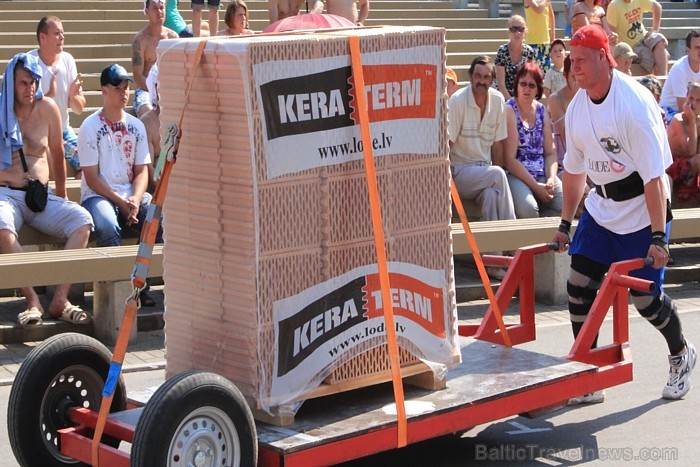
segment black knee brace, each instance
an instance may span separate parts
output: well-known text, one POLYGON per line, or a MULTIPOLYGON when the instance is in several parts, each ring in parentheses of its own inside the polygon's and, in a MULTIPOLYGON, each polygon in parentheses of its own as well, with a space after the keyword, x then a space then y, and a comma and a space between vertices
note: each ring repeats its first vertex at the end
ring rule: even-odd
POLYGON ((638 309, 639 314, 644 317, 655 327, 660 330, 667 326, 671 318, 672 314, 676 314, 676 306, 667 294, 658 294, 646 308, 638 309))
POLYGON ((680 321, 675 303, 665 294, 660 293, 655 296, 650 305, 642 309, 638 309, 638 312, 660 331, 666 340, 671 354, 674 355, 682 351, 685 344, 680 321))

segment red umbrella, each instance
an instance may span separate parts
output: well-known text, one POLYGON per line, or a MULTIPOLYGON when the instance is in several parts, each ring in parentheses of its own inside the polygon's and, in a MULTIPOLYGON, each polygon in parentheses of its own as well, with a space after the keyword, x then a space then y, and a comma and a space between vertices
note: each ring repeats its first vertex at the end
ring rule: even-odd
POLYGON ((273 23, 264 28, 263 33, 276 32, 283 32, 299 30, 311 30, 337 28, 357 27, 353 22, 341 16, 330 14, 301 14, 284 18, 273 23))

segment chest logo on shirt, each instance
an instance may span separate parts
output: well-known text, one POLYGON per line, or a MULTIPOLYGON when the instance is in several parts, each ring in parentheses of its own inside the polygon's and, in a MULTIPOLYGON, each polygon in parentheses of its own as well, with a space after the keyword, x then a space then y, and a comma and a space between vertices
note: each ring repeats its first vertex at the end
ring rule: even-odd
POLYGON ((619 144, 615 139, 608 137, 599 139, 601 146, 606 152, 610 154, 610 161, 589 160, 589 169, 594 172, 609 172, 620 173, 625 170, 625 166, 621 163, 615 160, 613 156, 621 152, 621 148, 619 144))

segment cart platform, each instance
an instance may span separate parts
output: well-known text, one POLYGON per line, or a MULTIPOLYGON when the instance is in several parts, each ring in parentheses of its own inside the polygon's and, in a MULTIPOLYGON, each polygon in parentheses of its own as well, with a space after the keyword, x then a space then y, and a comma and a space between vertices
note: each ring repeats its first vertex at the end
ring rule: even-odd
MULTIPOLYGON (((565 380, 573 381, 596 372, 596 366, 468 338, 460 338, 462 363, 448 372, 446 389, 434 391, 406 385, 405 394, 409 443, 467 429, 484 422, 547 405, 539 402, 532 392, 555 384, 558 393, 567 398, 560 383, 565 380), (527 397, 507 399, 507 404, 503 397, 512 396, 527 392, 527 397)), ((273 459, 280 457, 286 458, 284 465, 315 465, 333 463, 381 451, 378 442, 377 431, 387 431, 387 443, 395 443, 396 418, 393 395, 389 383, 317 399, 307 400, 297 414, 293 425, 284 428, 257 422, 260 460, 260 465, 279 465, 273 459), (343 444, 343 449, 314 450, 334 443, 343 444), (371 433, 373 437, 372 443, 362 443, 362 437, 371 433), (294 461, 294 453, 299 453, 299 458, 294 461)), ((556 403, 557 399, 550 394, 548 403, 556 403)))

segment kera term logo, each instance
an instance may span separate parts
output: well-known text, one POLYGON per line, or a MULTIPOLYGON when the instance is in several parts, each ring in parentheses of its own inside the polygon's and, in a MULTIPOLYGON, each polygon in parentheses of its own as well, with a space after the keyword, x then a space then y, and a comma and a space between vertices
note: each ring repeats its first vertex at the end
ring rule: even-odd
MULTIPOLYGON (((260 86, 260 90, 267 132, 269 140, 290 135, 303 134, 350 126, 357 124, 356 114, 357 106, 355 99, 356 94, 350 66, 313 74, 272 81, 260 86)), ((408 118, 432 118, 435 114, 436 86, 436 66, 418 64, 414 65, 371 65, 363 67, 369 118, 371 122, 408 118)))

